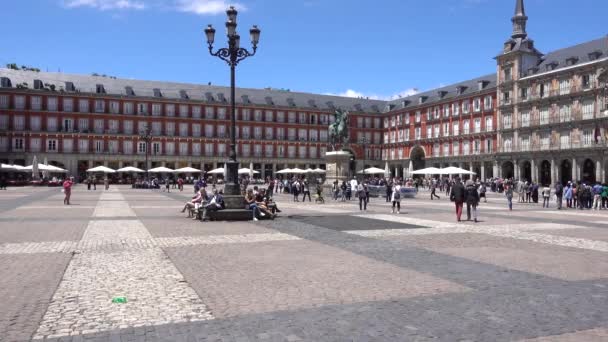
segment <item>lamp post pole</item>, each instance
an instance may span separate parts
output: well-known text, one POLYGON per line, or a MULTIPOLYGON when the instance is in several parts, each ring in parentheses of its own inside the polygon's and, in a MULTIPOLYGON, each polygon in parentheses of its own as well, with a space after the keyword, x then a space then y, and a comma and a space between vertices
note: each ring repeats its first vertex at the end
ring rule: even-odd
POLYGON ((227 208, 232 209, 243 208, 242 202, 243 202, 238 181, 238 165, 236 149, 236 132, 235 69, 239 62, 247 58, 255 55, 261 30, 255 24, 250 30, 250 34, 252 46, 252 52, 240 47, 240 37, 236 30, 237 24, 236 19, 238 12, 232 5, 226 12, 228 19, 225 24, 227 31, 228 47, 219 49, 214 52, 213 47, 215 36, 215 30, 210 24, 204 31, 206 36, 209 52, 213 56, 217 57, 226 62, 230 66, 231 96, 231 116, 230 147, 229 158, 225 165, 226 171, 226 180, 224 190, 224 197, 227 208))

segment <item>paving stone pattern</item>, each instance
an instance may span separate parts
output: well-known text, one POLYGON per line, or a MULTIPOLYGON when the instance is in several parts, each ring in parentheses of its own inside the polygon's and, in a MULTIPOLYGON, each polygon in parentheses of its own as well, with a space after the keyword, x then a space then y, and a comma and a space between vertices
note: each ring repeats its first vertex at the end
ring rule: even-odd
POLYGON ((488 202, 479 207, 482 223, 455 222, 453 204, 446 199, 430 201, 428 192, 421 192, 416 200, 403 199, 401 215, 390 214, 390 206, 382 199, 372 199, 367 211, 359 211, 357 202, 328 201, 323 205, 293 201, 290 195, 276 195, 283 216, 274 221, 234 223, 192 221, 178 212, 193 190, 167 193, 113 186, 108 190, 89 191, 80 185, 73 188, 73 206, 64 206, 58 189, 22 188, 0 193, 0 342, 35 339, 55 341, 496 341, 608 341, 608 212, 542 210, 537 204, 516 204, 514 212, 506 212, 504 196, 488 193, 488 202), (110 303, 115 296, 127 296, 126 304, 110 303))

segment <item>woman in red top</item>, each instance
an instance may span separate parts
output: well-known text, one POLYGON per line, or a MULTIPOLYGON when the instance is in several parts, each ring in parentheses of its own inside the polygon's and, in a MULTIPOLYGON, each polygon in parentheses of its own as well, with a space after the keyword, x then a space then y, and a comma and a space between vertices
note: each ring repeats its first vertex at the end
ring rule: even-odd
POLYGON ((71 178, 67 179, 63 182, 63 188, 65 196, 64 199, 64 205, 70 205, 71 188, 72 188, 73 183, 73 179, 71 178))

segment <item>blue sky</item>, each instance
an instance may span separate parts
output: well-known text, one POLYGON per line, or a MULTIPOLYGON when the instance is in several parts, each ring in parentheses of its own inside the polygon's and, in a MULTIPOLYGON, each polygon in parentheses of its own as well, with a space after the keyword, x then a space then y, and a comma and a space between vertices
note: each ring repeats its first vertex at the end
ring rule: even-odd
MULTIPOLYGON (((118 77, 229 85, 229 70, 225 63, 208 55, 202 30, 209 22, 217 28, 216 44, 224 44, 224 9, 231 3, 241 8, 238 19, 243 46, 249 46, 248 31, 252 24, 260 25, 262 33, 257 56, 243 62, 237 69, 237 85, 243 87, 275 87, 307 92, 358 95, 386 98, 415 89, 425 90, 495 72, 494 57, 510 34, 515 0, 239 0, 235 3, 221 0, 2 0, 4 34, 0 51, 0 64, 13 62, 52 71, 89 74, 95 72, 118 77)), ((608 10, 608 1, 590 0, 525 0, 528 17, 528 31, 541 51, 546 52, 607 35, 605 16, 608 10)))

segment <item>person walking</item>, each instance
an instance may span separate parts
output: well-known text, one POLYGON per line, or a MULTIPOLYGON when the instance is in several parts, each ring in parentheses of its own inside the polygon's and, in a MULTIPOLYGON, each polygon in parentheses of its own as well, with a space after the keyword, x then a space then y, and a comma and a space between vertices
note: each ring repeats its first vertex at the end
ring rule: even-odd
POLYGON ((301 188, 301 185, 299 181, 297 179, 292 185, 292 189, 294 202, 299 202, 298 196, 299 196, 301 188))
POLYGON ((357 187, 357 195, 359 199, 359 205, 360 211, 365 210, 367 210, 367 204, 365 190, 363 184, 358 184, 357 187))
POLYGON ((336 201, 337 201, 339 193, 339 185, 338 180, 335 180, 332 185, 332 196, 335 202, 336 201))
POLYGON ((602 199, 601 195, 602 191, 603 188, 601 184, 597 183, 597 184, 593 186, 592 190, 593 194, 593 209, 596 210, 600 209, 601 210, 602 203, 602 199))
POLYGON ((441 198, 437 195, 436 194, 437 183, 434 181, 433 180, 431 187, 431 200, 435 200, 434 199, 435 196, 438 200, 439 199, 441 198))
POLYGON ((483 182, 482 181, 479 187, 479 197, 484 199, 484 203, 487 203, 487 199, 486 195, 487 189, 486 184, 483 182))
POLYGON ((603 183, 601 195, 602 201, 602 209, 608 209, 608 185, 603 183))
POLYGON ((109 180, 107 176, 104 179, 104 186, 105 190, 109 190, 109 180))
POLYGON ((309 184, 307 180, 305 180, 302 185, 302 187, 303 197, 302 202, 305 202, 306 197, 308 196, 309 202, 311 202, 311 198, 309 184))
POLYGON ((457 222, 461 222, 462 211, 463 209, 463 204, 465 200, 465 188, 461 182, 459 177, 457 177, 451 191, 450 200, 455 203, 457 222))
POLYGON ((560 210, 562 209, 563 188, 563 185, 559 182, 557 182, 555 186, 555 193, 557 200, 557 209, 560 210))
POLYGON ((549 208, 549 204, 550 200, 551 190, 549 186, 545 186, 542 191, 543 201, 543 208, 549 208))
POLYGON ((477 207, 480 201, 479 192, 478 194, 477 188, 472 180, 468 180, 466 184, 465 193, 465 198, 467 206, 467 221, 471 221, 471 210, 473 213, 474 222, 476 223, 478 222, 477 217, 477 207))
POLYGON ((572 184, 569 182, 564 190, 564 197, 566 200, 567 209, 568 208, 572 208, 573 189, 572 184))
POLYGON ((63 182, 64 202, 64 205, 70 205, 71 191, 73 184, 73 177, 71 177, 67 179, 63 182))
POLYGON ((576 209, 578 206, 578 193, 579 187, 576 185, 578 184, 573 183, 572 186, 572 208, 576 209))
POLYGON ((392 189, 391 194, 392 209, 392 213, 396 212, 395 211, 395 205, 397 208, 397 214, 400 214, 400 206, 401 194, 400 189, 401 191, 401 187, 399 184, 395 184, 392 189))
MULTIPOLYGON (((392 198, 391 196, 393 191, 394 186, 393 182, 391 182, 386 185, 386 202, 390 202, 392 198)), ((394 208, 394 205, 393 206, 394 208)))
POLYGON ((345 181, 343 181, 340 187, 341 193, 341 200, 342 202, 346 201, 347 193, 347 185, 345 181))
POLYGON ((505 184, 504 187, 504 192, 507 199, 509 211, 512 211, 513 205, 512 200, 513 202, 513 185, 511 184, 505 184))
POLYGON ((92 182, 90 177, 89 176, 86 180, 87 188, 87 190, 91 190, 91 184, 92 182))

